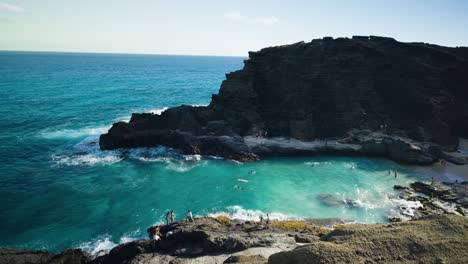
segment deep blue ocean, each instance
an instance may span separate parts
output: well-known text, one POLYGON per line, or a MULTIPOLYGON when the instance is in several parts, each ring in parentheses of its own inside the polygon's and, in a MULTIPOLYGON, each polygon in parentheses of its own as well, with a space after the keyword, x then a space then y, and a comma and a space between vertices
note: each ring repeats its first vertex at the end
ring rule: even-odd
POLYGON ((224 215, 241 219, 255 219, 268 212, 276 219, 311 217, 315 218, 336 217, 357 222, 385 222, 388 215, 396 214, 402 202, 394 197, 393 184, 403 184, 420 177, 416 171, 387 160, 362 158, 330 157, 274 158, 246 164, 221 159, 204 157, 194 163, 185 162, 186 157, 173 150, 164 148, 138 149, 123 151, 99 151, 98 135, 106 132, 114 122, 128 120, 132 112, 148 112, 159 113, 166 108, 182 104, 193 105, 207 105, 212 94, 217 92, 225 74, 243 68, 243 57, 220 57, 63 53, 0 52, 0 247, 39 249, 57 251, 72 247, 80 247, 90 252, 95 253, 127 241, 144 237, 148 226, 163 221, 165 212, 174 208, 178 219, 184 218, 186 210, 191 209, 197 215, 224 215), (388 170, 398 170, 401 174, 397 179, 387 174, 388 170), (357 206, 349 206, 342 202, 347 198, 353 199, 357 206), (331 202, 324 202, 324 197, 331 197, 331 202))

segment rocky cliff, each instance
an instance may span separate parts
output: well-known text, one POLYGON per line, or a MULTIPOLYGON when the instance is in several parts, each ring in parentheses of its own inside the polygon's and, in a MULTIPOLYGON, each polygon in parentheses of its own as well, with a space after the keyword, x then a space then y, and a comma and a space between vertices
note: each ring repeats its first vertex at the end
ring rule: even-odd
MULTIPOLYGON (((468 52, 468 48, 452 48, 420 43, 402 43, 390 38, 360 36, 351 38, 326 38, 282 46, 266 48, 256 52, 250 52, 243 69, 227 74, 218 94, 213 95, 211 103, 205 107, 181 106, 169 109, 160 115, 148 114, 133 114, 130 122, 116 122, 108 132, 100 137, 100 149, 166 146, 180 149, 186 153, 217 155, 239 160, 252 160, 259 156, 276 155, 304 155, 320 153, 385 156, 401 162, 428 164, 442 157, 452 159, 446 152, 456 150, 459 137, 468 137, 468 52), (256 136, 265 133, 269 141, 259 140, 256 136), (291 144, 290 139, 297 140, 299 144, 291 144), (286 137, 288 144, 283 143, 286 137)), ((467 162, 462 159, 454 161, 460 163, 467 162)))
POLYGON ((93 258, 79 250, 69 250, 57 255, 39 251, 0 249, 0 263, 36 264, 55 263, 86 264, 116 264, 120 263, 135 264, 166 263, 242 263, 246 264, 307 263, 468 263, 468 218, 455 215, 432 215, 420 220, 407 222, 363 225, 365 224, 338 225, 333 231, 318 227, 311 223, 299 221, 274 222, 268 226, 261 226, 256 223, 236 224, 230 221, 210 218, 197 218, 194 223, 183 221, 164 227, 163 234, 173 233, 160 241, 150 240, 137 240, 117 246, 105 255, 93 258))

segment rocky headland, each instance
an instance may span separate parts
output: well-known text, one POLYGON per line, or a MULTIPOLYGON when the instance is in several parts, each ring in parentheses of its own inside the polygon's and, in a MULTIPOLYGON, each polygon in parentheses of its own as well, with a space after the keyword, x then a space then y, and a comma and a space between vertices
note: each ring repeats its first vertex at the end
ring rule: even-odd
POLYGON ((326 38, 282 46, 266 48, 256 52, 250 52, 243 69, 226 75, 218 94, 213 94, 209 106, 197 107, 184 105, 168 109, 160 115, 147 113, 133 114, 130 122, 116 122, 109 131, 100 137, 100 147, 105 150, 121 148, 152 147, 159 145, 175 148, 187 153, 222 156, 226 158, 244 161, 254 160, 260 157, 276 155, 283 156, 325 154, 383 156, 399 162, 415 164, 430 164, 440 159, 445 159, 456 164, 467 164, 468 154, 457 152, 459 137, 468 138, 468 47, 451 48, 422 43, 402 43, 391 38, 371 36, 356 36, 352 38, 326 38))

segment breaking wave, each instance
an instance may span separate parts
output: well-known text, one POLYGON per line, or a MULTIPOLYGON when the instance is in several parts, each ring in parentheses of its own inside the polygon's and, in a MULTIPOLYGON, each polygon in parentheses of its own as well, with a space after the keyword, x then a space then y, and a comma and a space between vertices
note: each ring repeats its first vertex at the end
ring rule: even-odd
POLYGON ((110 127, 111 126, 101 126, 97 127, 86 127, 78 129, 62 129, 54 130, 46 129, 40 132, 40 136, 44 138, 50 139, 59 138, 75 138, 87 136, 98 135, 102 134, 107 133, 110 127))
POLYGON ((155 162, 164 163, 167 169, 179 172, 185 172, 206 163, 203 159, 201 155, 183 155, 178 151, 174 149, 160 146, 159 147, 149 148, 122 149, 118 150, 101 150, 99 146, 99 136, 89 136, 80 142, 61 152, 54 153, 51 157, 52 161, 57 165, 62 166, 89 166, 99 164, 112 164, 126 159, 131 160, 136 160, 144 162, 155 162))
POLYGON ((164 108, 152 109, 148 111, 145 112, 150 113, 157 115, 160 115, 169 108, 167 107, 162 107, 164 108))
POLYGON ((97 238, 87 242, 84 242, 76 246, 76 247, 81 249, 89 253, 94 257, 101 256, 108 253, 111 249, 121 244, 127 243, 136 240, 144 238, 139 229, 134 231, 133 231, 123 235, 118 241, 113 240, 111 235, 106 234, 98 237, 97 238))
MULTIPOLYGON (((208 216, 212 217, 223 216, 227 217, 233 220, 250 221, 259 221, 260 217, 261 216, 265 217, 267 213, 263 212, 259 210, 245 209, 237 204, 233 206, 226 207, 226 211, 221 211, 208 214, 208 216)), ((269 212, 270 218, 272 220, 279 220, 298 219, 302 218, 292 215, 287 215, 282 213, 276 212, 269 212)))

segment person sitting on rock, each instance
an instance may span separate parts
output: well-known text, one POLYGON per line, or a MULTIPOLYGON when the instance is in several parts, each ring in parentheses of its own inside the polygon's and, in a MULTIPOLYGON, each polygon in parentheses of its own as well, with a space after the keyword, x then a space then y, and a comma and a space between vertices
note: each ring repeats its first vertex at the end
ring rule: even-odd
POLYGON ((161 240, 161 235, 162 237, 160 230, 160 228, 161 227, 157 226, 154 233, 153 239, 157 241, 161 240))
POLYGON ((170 216, 171 220, 171 223, 174 223, 175 215, 174 210, 171 210, 170 216))
POLYGON ((192 214, 193 213, 189 210, 188 209, 187 216, 187 220, 190 222, 194 222, 192 214))

